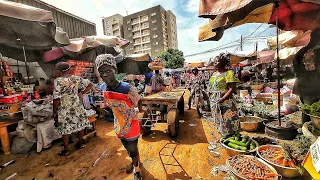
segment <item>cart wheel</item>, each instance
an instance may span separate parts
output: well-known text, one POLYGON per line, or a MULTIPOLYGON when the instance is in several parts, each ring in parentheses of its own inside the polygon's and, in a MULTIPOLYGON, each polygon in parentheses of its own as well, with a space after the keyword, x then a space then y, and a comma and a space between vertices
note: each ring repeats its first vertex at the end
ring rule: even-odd
POLYGON ((168 123, 169 121, 168 129, 170 137, 175 138, 178 136, 179 129, 179 125, 178 110, 176 109, 171 109, 168 113, 167 118, 168 116, 168 123))
MULTIPOLYGON (((147 123, 145 122, 147 121, 146 119, 142 119, 140 122, 140 130, 142 135, 145 136, 150 135, 151 133, 151 127, 143 127, 142 125, 144 125, 145 123, 147 124, 145 125, 149 125, 151 126, 151 122, 150 121, 148 122, 147 123)), ((138 119, 144 118, 148 118, 148 114, 150 114, 148 110, 147 112, 141 113, 138 114, 138 119)))
POLYGON ((179 114, 181 115, 184 114, 184 105, 185 107, 184 101, 184 97, 182 96, 183 97, 179 100, 178 105, 179 114))

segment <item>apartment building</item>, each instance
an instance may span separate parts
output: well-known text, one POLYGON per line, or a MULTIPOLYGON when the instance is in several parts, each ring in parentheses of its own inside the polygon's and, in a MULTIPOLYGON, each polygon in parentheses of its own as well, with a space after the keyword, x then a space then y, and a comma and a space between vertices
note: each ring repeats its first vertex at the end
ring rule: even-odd
MULTIPOLYGON (((119 36, 131 41, 130 45, 125 49, 125 54, 130 54, 149 53, 151 57, 156 57, 159 53, 165 49, 170 48, 177 48, 178 46, 177 35, 176 18, 174 14, 170 10, 166 11, 162 6, 159 5, 124 17, 123 18, 122 24, 123 32, 123 36, 119 36)), ((105 28, 105 34, 109 33, 112 34, 105 28)), ((107 19, 111 20, 109 16, 107 19)), ((105 26, 105 20, 103 25, 105 26)))
POLYGON ((115 14, 115 15, 110 16, 102 19, 103 27, 105 36, 106 35, 111 36, 115 36, 123 38, 124 37, 123 32, 123 16, 119 14, 115 14))

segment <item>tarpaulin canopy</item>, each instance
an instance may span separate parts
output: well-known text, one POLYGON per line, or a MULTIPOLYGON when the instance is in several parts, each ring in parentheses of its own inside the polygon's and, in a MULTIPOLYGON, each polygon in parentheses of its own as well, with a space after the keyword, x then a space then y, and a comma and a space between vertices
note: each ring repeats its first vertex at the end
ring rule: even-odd
POLYGON ((262 1, 256 0, 246 0, 242 1, 238 0, 233 1, 231 0, 224 1, 220 0, 200 0, 199 16, 204 17, 211 18, 210 23, 200 27, 199 36, 199 41, 212 40, 216 41, 221 39, 224 31, 226 29, 248 23, 265 23, 276 24, 275 19, 278 15, 279 24, 279 28, 285 30, 312 30, 320 27, 319 19, 320 15, 320 5, 318 4, 305 2, 298 0, 280 0, 280 6, 274 10, 274 6, 275 0, 271 1, 267 0, 262 1))
POLYGON ((269 51, 262 51, 258 52, 258 59, 254 61, 251 61, 251 63, 256 65, 259 64, 269 63, 273 61, 275 56, 275 51, 273 50, 269 51))
MULTIPOLYGON (((279 35, 279 44, 280 44, 286 47, 294 47, 305 46, 309 43, 311 31, 304 32, 302 31, 288 31, 279 35)), ((268 46, 271 47, 275 47, 277 42, 277 37, 275 36, 268 39, 267 40, 268 46)))
POLYGON ((56 27, 53 19, 52 12, 17 3, 6 1, 0 1, 0 44, 4 44, 10 47, 20 48, 23 46, 27 49, 37 50, 38 49, 47 49, 56 46, 66 45, 70 42, 64 39, 56 34, 56 27))
POLYGON ((237 52, 230 53, 230 64, 237 64, 241 62, 246 60, 247 59, 256 59, 257 53, 256 51, 235 51, 237 52))
MULTIPOLYGON (((297 53, 302 47, 292 47, 290 48, 285 48, 280 50, 279 53, 279 59, 281 60, 281 64, 292 64, 294 58, 297 53)), ((275 53, 274 59, 277 59, 277 54, 275 53)))
POLYGON ((103 35, 99 36, 85 36, 80 38, 70 39, 70 45, 64 47, 64 48, 66 51, 75 52, 79 52, 83 51, 88 48, 93 48, 98 46, 103 45, 110 47, 116 47, 117 45, 121 47, 123 47, 127 46, 130 42, 124 39, 116 37, 117 36, 108 36, 103 35))
POLYGON ((230 13, 218 15, 212 20, 210 18, 209 23, 204 25, 200 27, 199 36, 199 41, 210 40, 216 40, 214 41, 220 40, 223 35, 225 29, 232 27, 238 26, 247 23, 268 23, 272 14, 274 6, 274 3, 269 3, 271 4, 267 4, 260 7, 254 6, 247 7, 242 11, 237 11, 230 13), (251 11, 245 16, 243 16, 244 11, 251 11), (251 8, 256 8, 257 9, 253 9, 251 8))
POLYGON ((148 62, 152 60, 149 54, 147 53, 145 54, 133 54, 125 56, 128 57, 135 59, 137 61, 148 61, 148 62))
POLYGON ((132 57, 131 55, 127 56, 117 56, 116 58, 118 73, 122 73, 138 75, 142 75, 146 74, 151 71, 149 67, 148 66, 150 62, 149 60, 143 61, 139 60, 138 61, 136 57, 132 57))
POLYGON ((124 39, 113 36, 85 36, 80 38, 70 39, 70 45, 63 47, 53 49, 44 53, 43 58, 44 62, 49 62, 60 58, 64 56, 68 56, 74 59, 79 60, 87 60, 94 61, 98 55, 107 53, 116 56, 120 54, 123 48, 127 46, 130 42, 124 39))

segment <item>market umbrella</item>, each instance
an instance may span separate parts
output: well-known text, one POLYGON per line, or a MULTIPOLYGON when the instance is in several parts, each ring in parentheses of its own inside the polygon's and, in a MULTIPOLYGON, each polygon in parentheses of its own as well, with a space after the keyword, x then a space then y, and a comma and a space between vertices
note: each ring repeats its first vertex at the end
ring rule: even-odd
POLYGON ((230 64, 237 64, 241 62, 246 60, 247 59, 253 60, 256 59, 257 56, 257 52, 255 51, 235 51, 237 52, 230 53, 230 64))
POLYGON ((143 75, 148 73, 149 71, 150 73, 150 69, 148 66, 151 60, 151 58, 149 54, 140 54, 138 55, 134 54, 136 55, 120 56, 116 57, 116 58, 118 73, 123 73, 137 75, 143 75))
POLYGON ((27 61, 36 61, 39 54, 43 53, 43 50, 45 50, 55 46, 61 46, 69 44, 69 39, 66 33, 65 33, 60 29, 56 27, 54 22, 52 12, 17 3, 6 1, 0 1, 0 35, 1 53, 6 56, 14 58, 25 62, 27 70, 27 75, 29 80, 29 73, 27 63, 27 61))

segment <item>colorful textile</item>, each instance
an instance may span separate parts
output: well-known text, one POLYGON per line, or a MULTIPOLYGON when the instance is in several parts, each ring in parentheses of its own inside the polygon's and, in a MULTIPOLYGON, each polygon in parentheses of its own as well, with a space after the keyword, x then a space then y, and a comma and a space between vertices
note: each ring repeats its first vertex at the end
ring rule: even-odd
POLYGON ((59 134, 63 135, 70 134, 80 131, 86 128, 91 126, 86 115, 86 112, 82 103, 78 95, 78 89, 85 89, 91 82, 78 76, 73 75, 69 77, 60 77, 54 80, 54 90, 53 95, 54 99, 60 99, 61 103, 58 109, 58 120, 60 125, 57 129, 59 134))
POLYGON ((163 85, 164 81, 163 77, 159 74, 154 74, 151 79, 152 91, 157 92, 159 92, 163 90, 164 89, 163 85))
POLYGON ((120 82, 119 86, 114 89, 108 89, 104 93, 104 97, 108 105, 112 110, 114 117, 114 129, 116 133, 119 138, 124 139, 128 141, 132 141, 140 137, 140 128, 139 123, 136 112, 134 108, 138 106, 138 103, 140 99, 139 95, 135 88, 124 82, 120 82))
POLYGON ((211 103, 211 108, 214 119, 219 125, 219 130, 223 137, 232 134, 234 134, 239 128, 239 119, 236 106, 234 102, 233 98, 228 99, 221 103, 218 103, 223 94, 227 89, 227 84, 230 83, 235 83, 240 81, 234 76, 234 74, 232 70, 218 75, 213 75, 210 80, 210 88, 213 93, 211 97, 210 98, 211 103))
POLYGON ((213 74, 211 78, 210 79, 210 89, 213 91, 220 91, 227 90, 227 84, 230 83, 236 83, 240 82, 238 78, 236 78, 233 71, 231 70, 221 74, 213 74))
POLYGON ((109 54, 102 54, 98 56, 97 57, 95 61, 96 68, 98 69, 103 65, 107 65, 112 67, 116 69, 117 69, 115 58, 114 59, 113 55, 109 54))
POLYGON ((196 74, 198 75, 191 74, 189 84, 191 85, 189 85, 191 89, 192 87, 192 89, 196 88, 196 85, 197 87, 202 80, 202 74, 196 74))
POLYGON ((144 85, 139 83, 138 86, 133 85, 134 88, 136 88, 136 90, 139 94, 140 98, 143 98, 144 97, 142 89, 143 91, 144 89, 144 85), (142 91, 142 93, 140 93, 138 92, 142 91))

